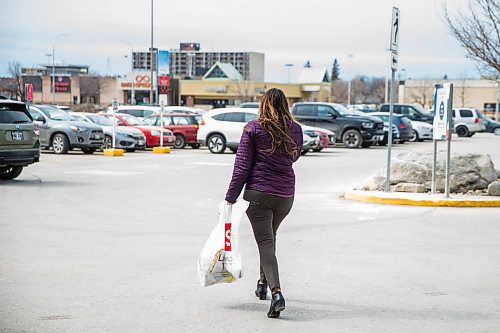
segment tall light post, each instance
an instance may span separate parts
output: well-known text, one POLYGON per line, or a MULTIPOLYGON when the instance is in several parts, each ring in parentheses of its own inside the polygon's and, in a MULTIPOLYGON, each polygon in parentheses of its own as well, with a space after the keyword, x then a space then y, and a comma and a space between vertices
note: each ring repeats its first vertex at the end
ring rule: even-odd
POLYGON ((347 106, 349 107, 351 104, 351 87, 352 75, 352 71, 351 60, 354 55, 353 54, 349 54, 348 56, 349 60, 349 72, 348 90, 348 97, 347 106))
POLYGON ((53 44, 52 53, 52 104, 55 104, 55 47, 57 42, 60 37, 67 36, 66 34, 58 34, 53 44))
POLYGON ((153 19, 154 7, 153 8, 154 2, 155 1, 151 0, 151 33, 150 38, 151 36, 150 56, 150 64, 151 72, 150 70, 151 77, 150 75, 151 80, 150 81, 151 85, 150 94, 150 103, 148 104, 153 104, 153 93, 154 95, 153 88, 154 84, 153 83, 153 57, 154 53, 153 44, 153 19))
POLYGON ((134 105, 135 105, 135 79, 133 75, 134 67, 133 65, 134 61, 133 57, 134 53, 132 44, 129 42, 125 40, 121 40, 121 42, 125 43, 130 47, 131 57, 131 68, 132 80, 131 99, 131 104, 134 105))
POLYGON ((291 70, 294 65, 292 64, 285 64, 286 68, 287 66, 288 74, 288 82, 290 85, 291 81, 291 70))

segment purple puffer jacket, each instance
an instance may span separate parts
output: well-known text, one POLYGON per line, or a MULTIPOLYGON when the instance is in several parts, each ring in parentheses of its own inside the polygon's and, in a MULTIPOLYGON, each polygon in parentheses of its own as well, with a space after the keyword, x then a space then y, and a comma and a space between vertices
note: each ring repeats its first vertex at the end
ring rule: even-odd
POLYGON ((246 190, 254 190, 282 197, 293 197, 295 190, 295 176, 292 165, 298 158, 302 150, 303 142, 303 136, 301 126, 294 121, 290 121, 290 135, 297 146, 297 154, 295 158, 288 157, 278 148, 271 154, 266 152, 271 146, 270 141, 270 137, 259 124, 258 119, 250 122, 246 125, 242 134, 235 161, 232 178, 226 196, 226 201, 234 203, 239 196, 246 182, 246 190))

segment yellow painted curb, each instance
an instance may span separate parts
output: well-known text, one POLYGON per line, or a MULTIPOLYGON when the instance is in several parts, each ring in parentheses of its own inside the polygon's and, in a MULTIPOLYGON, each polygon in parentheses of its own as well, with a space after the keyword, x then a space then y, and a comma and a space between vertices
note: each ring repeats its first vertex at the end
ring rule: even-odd
POLYGON ((153 153, 163 154, 168 153, 172 152, 171 151, 170 147, 153 147, 153 153))
POLYGON ((124 150, 122 149, 104 149, 103 153, 105 157, 106 156, 123 156, 124 154, 124 150))
POLYGON ((483 200, 449 199, 442 199, 432 200, 424 199, 420 200, 416 199, 400 198, 391 198, 376 196, 368 194, 362 194, 358 192, 346 192, 343 197, 346 199, 370 203, 397 205, 423 206, 434 207, 500 207, 500 200, 494 199, 483 200))

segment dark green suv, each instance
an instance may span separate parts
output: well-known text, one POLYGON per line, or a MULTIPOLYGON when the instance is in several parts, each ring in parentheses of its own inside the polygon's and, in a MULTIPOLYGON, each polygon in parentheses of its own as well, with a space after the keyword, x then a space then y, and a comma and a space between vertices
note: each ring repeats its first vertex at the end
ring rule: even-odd
POLYGON ((0 180, 12 180, 20 175, 24 167, 39 161, 40 153, 40 145, 38 137, 35 131, 35 127, 33 120, 28 112, 24 103, 5 99, 0 99, 0 180))

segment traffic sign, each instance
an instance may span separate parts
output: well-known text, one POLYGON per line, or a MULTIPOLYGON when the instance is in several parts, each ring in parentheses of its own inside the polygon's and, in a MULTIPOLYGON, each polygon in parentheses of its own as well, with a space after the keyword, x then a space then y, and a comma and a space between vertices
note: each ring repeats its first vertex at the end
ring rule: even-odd
POLYGON ((26 101, 31 102, 33 102, 33 85, 29 83, 28 83, 26 84, 25 85, 26 101))
POLYGON ((393 71, 397 71, 398 67, 398 55, 395 51, 391 52, 391 68, 393 71))
POLYGON ((390 50, 396 53, 397 53, 398 48, 398 44, 400 32, 399 33, 400 21, 400 12, 398 8, 394 7, 393 8, 392 12, 391 29, 391 30, 390 50))

